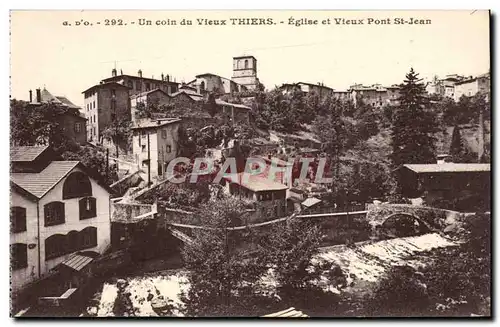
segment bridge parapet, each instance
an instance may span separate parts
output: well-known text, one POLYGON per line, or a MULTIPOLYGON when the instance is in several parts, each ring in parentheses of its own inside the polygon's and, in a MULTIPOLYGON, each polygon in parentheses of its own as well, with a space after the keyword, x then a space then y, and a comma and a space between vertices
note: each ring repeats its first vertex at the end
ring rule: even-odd
POLYGON ((421 220, 429 227, 434 230, 443 230, 448 226, 453 224, 464 217, 464 213, 460 212, 430 207, 405 204, 370 204, 368 207, 367 220, 374 230, 375 229, 383 224, 387 218, 395 214, 404 214, 409 215, 421 220))

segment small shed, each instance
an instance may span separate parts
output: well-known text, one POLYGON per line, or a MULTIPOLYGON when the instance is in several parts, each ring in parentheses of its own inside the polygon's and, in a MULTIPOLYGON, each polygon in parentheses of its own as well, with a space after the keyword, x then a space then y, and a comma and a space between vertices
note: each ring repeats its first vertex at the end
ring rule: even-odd
POLYGON ((293 307, 288 308, 288 309, 274 313, 262 316, 262 317, 267 318, 308 318, 309 316, 298 310, 293 307))

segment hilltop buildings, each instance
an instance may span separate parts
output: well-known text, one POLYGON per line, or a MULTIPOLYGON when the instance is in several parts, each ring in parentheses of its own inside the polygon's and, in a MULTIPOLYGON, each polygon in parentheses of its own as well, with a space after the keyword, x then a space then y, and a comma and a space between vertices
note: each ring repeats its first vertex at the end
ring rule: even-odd
POLYGON ((436 78, 431 82, 427 84, 426 89, 428 93, 450 98, 458 102, 462 96, 473 96, 477 94, 483 94, 489 97, 491 87, 490 86, 490 74, 486 73, 475 77, 466 77, 455 74, 447 75, 441 79, 436 78))

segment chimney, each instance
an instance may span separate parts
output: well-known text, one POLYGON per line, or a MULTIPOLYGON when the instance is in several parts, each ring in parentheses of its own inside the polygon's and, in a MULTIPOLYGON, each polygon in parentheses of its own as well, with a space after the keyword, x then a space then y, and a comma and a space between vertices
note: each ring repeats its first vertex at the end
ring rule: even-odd
POLYGON ((112 77, 116 77, 117 76, 117 72, 116 68, 113 68, 112 71, 112 77))
POLYGON ((165 74, 161 73, 161 80, 164 81, 164 75, 165 74))
POLYGON ((170 81, 170 77, 167 73, 166 77, 166 81, 169 82, 170 81))
POLYGON ((41 103, 41 90, 42 89, 38 88, 36 90, 36 101, 37 103, 41 103))
POLYGON ((29 93, 29 102, 32 103, 33 102, 32 95, 32 91, 30 88, 29 93))
POLYGON ((138 72, 138 76, 142 78, 142 70, 139 69, 138 72))

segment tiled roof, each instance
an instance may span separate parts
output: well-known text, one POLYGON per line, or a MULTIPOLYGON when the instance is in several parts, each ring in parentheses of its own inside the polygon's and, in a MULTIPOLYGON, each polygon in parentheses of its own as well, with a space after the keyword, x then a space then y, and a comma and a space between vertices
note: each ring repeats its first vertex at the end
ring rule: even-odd
POLYGON ((216 99, 216 104, 221 105, 231 106, 237 108, 245 109, 247 110, 251 110, 251 108, 247 106, 241 104, 237 104, 231 103, 218 99, 216 99))
POLYGON ((93 261, 93 258, 79 254, 76 254, 67 259, 60 264, 68 267, 76 271, 80 271, 81 270, 91 262, 93 261))
POLYGON ((154 121, 150 120, 145 122, 142 122, 132 127, 132 129, 133 129, 154 128, 168 125, 174 123, 176 123, 181 121, 181 119, 176 118, 172 118, 170 119, 162 120, 158 120, 154 121))
POLYGON ((270 314, 262 316, 262 317, 271 318, 307 318, 308 316, 301 311, 297 310, 293 307, 290 308, 285 310, 270 314))
POLYGON ((57 99, 65 105, 69 107, 70 108, 76 109, 80 109, 80 107, 71 102, 67 97, 63 96, 56 96, 57 99))
POLYGON ((13 162, 27 162, 35 160, 35 159, 47 149, 48 149, 48 146, 17 146, 15 147, 11 147, 10 152, 10 161, 13 162))
POLYGON ((44 102, 53 102, 57 103, 62 104, 62 101, 60 100, 49 92, 45 87, 42 91, 41 89, 41 101, 44 102))
POLYGON ((128 89, 130 89, 130 88, 122 84, 114 82, 109 82, 105 83, 97 84, 89 88, 82 92, 83 93, 85 93, 95 88, 107 87, 111 86, 120 87, 128 89))
POLYGON ((135 94, 130 97, 133 98, 134 98, 147 95, 151 93, 159 91, 163 93, 168 96, 168 94, 164 91, 159 88, 158 88, 151 90, 135 94))
POLYGON ((266 191, 285 190, 288 188, 285 184, 278 183, 268 178, 264 178, 260 176, 253 175, 245 173, 240 173, 236 174, 229 174, 223 177, 228 181, 242 186, 252 191, 256 192, 261 191, 266 191))
POLYGON ((406 164, 402 166, 405 167, 417 173, 432 173, 441 172, 443 173, 448 172, 490 172, 490 164, 478 164, 456 163, 444 163, 442 164, 406 164))
POLYGON ((308 198, 301 203, 303 206, 308 207, 308 208, 313 206, 321 202, 323 202, 319 199, 314 197, 310 197, 312 198, 308 198))
POLYGON ((49 191, 63 178, 79 164, 79 161, 52 161, 44 170, 38 173, 11 173, 10 178, 12 182, 38 198, 41 198, 49 191))

